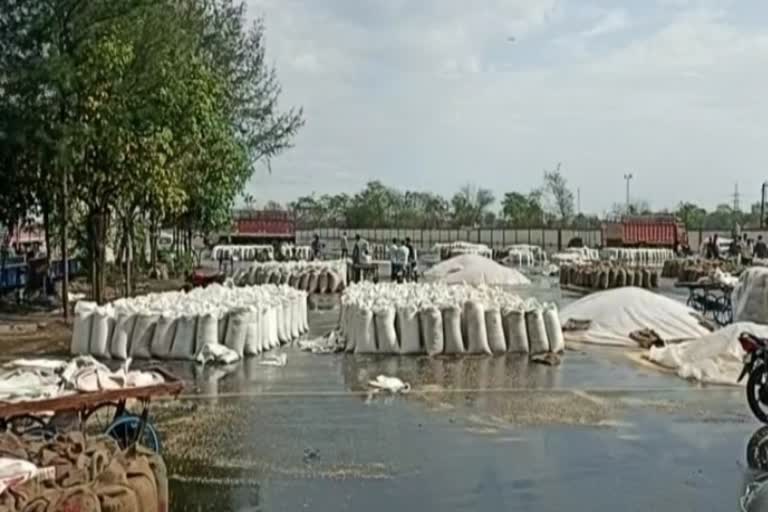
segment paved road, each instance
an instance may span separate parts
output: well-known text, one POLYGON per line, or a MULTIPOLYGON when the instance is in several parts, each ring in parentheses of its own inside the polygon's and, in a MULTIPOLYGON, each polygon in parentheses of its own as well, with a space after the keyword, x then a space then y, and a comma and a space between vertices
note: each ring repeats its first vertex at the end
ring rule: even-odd
MULTIPOLYGON (((738 501, 750 472, 744 468, 745 443, 759 426, 749 415, 740 388, 701 387, 633 364, 620 351, 587 349, 567 352, 563 366, 553 368, 532 364, 518 357, 449 359, 360 357, 340 355, 316 356, 288 348, 288 365, 283 368, 262 367, 254 359, 229 370, 175 368, 197 383, 197 395, 159 408, 158 419, 165 436, 174 511, 347 511, 474 510, 600 511, 604 510, 705 511, 738 510, 738 501), (410 381, 414 389, 407 397, 368 396, 365 383, 380 372, 410 381)), ((314 330, 323 331, 331 321, 327 315, 313 315, 314 330)))

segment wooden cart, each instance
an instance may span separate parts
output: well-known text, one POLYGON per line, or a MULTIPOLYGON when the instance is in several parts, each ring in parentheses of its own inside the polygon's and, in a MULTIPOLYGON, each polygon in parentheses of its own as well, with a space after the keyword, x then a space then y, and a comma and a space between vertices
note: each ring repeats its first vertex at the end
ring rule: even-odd
POLYGON ((733 319, 733 312, 731 296, 734 287, 711 281, 700 281, 698 282, 679 282, 674 285, 679 288, 687 288, 689 291, 689 296, 687 302, 688 306, 698 311, 704 316, 710 318, 715 321, 718 325, 723 326, 732 323, 733 319))
POLYGON ((177 397, 183 389, 183 383, 177 378, 154 368, 165 376, 167 382, 157 385, 63 395, 55 398, 17 402, 0 402, 0 431, 11 431, 16 434, 51 438, 60 432, 78 429, 87 434, 103 433, 115 438, 124 450, 137 442, 158 452, 162 449, 157 431, 149 419, 149 404, 153 397, 170 396, 177 397), (127 406, 130 400, 132 406, 138 405, 138 412, 130 412, 127 406))

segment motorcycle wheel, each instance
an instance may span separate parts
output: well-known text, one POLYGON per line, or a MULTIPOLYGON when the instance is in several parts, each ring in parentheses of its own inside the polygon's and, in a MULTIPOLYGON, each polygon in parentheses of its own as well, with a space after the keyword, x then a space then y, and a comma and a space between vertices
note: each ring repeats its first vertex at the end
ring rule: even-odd
POLYGON ((756 431, 751 437, 746 448, 746 458, 748 466, 752 469, 764 471, 768 470, 768 426, 765 426, 756 431))
POLYGON ((753 369, 748 378, 746 391, 748 404, 751 410, 758 420, 764 423, 768 423, 768 414, 763 408, 764 405, 760 399, 760 395, 765 392, 762 388, 768 385, 766 378, 768 375, 768 365, 762 364, 753 369))

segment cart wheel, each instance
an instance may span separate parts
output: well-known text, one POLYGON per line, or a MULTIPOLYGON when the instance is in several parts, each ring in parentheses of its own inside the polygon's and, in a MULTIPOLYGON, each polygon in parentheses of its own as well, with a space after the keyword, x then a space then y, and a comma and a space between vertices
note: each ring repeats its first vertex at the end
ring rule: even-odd
POLYGON ((733 318, 733 314, 731 305, 729 300, 724 297, 720 297, 717 302, 717 305, 714 314, 715 319, 720 326, 724 326, 732 323, 733 318))
MULTIPOLYGON (((134 415, 123 415, 112 423, 107 429, 105 433, 117 441, 119 445, 122 449, 126 449, 136 441, 136 437, 141 425, 141 418, 134 415)), ((151 423, 148 420, 144 425, 142 436, 137 442, 143 446, 157 453, 161 451, 161 444, 157 432, 151 423)))
POLYGON ((127 414, 130 415, 129 411, 121 410, 120 404, 113 402, 106 402, 89 411, 83 418, 83 424, 82 428, 85 433, 90 434, 99 434, 103 433, 120 417, 127 414))

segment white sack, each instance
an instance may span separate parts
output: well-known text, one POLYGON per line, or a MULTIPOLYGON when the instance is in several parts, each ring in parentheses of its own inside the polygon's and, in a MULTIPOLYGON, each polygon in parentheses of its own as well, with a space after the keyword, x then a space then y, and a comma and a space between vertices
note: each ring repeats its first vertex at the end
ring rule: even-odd
POLYGON ((196 328, 197 316, 184 316, 178 317, 177 322, 176 331, 173 339, 173 343, 170 355, 172 359, 185 360, 192 360, 196 353, 195 341, 196 333, 196 328))
POLYGON ((214 314, 208 313, 198 317, 196 334, 195 351, 198 352, 206 345, 214 345, 219 343, 219 320, 214 314))
POLYGON ((256 311, 251 311, 247 318, 246 333, 244 348, 244 355, 251 356, 260 354, 262 350, 260 344, 259 327, 260 329, 258 314, 256 311))
POLYGON ((565 342, 558 314, 557 309, 553 307, 547 307, 543 313, 543 317, 550 351, 556 353, 564 352, 565 347, 565 342))
POLYGON ((110 314, 110 310, 106 307, 97 307, 92 316, 92 324, 89 349, 89 353, 95 357, 109 359, 111 355, 109 348, 109 344, 114 324, 114 319, 110 314))
POLYGON ((375 330, 373 320, 373 312, 369 309, 366 308, 358 311, 357 318, 358 325, 355 349, 355 353, 359 353, 363 354, 370 353, 374 353, 377 351, 375 330))
POLYGON ((241 358, 244 353, 248 324, 250 317, 250 311, 245 309, 232 311, 229 315, 225 345, 236 353, 241 358))
POLYGON ((358 319, 357 321, 358 308, 349 304, 346 311, 347 319, 347 333, 345 337, 346 344, 345 349, 346 352, 352 352, 355 350, 358 330, 358 319))
POLYGON ((442 354, 444 350, 444 346, 442 316, 440 310, 433 306, 421 310, 419 316, 422 338, 425 349, 428 355, 432 356, 442 354))
POLYGON ((316 293, 318 288, 319 277, 316 272, 311 272, 309 276, 308 284, 306 290, 308 293, 312 294, 316 293))
POLYGON ((409 306, 407 307, 397 308, 397 327, 400 350, 400 354, 419 354, 424 352, 421 342, 418 310, 414 307, 409 306))
POLYGON ((458 306, 450 306, 442 309, 442 317, 444 337, 444 352, 447 354, 464 354, 466 351, 462 332, 461 311, 458 306))
POLYGON ((502 319, 507 347, 508 352, 513 353, 529 353, 529 344, 525 316, 523 311, 515 309, 505 309, 502 319))
POLYGON ((491 307, 485 310, 485 320, 488 343, 490 349, 493 354, 503 354, 507 351, 501 315, 498 307, 491 307))
POLYGON ((150 348, 153 357, 164 359, 170 358, 176 327, 176 319, 165 315, 160 315, 156 324, 150 348))
POLYGON ((270 349, 278 347, 280 345, 279 336, 279 320, 278 315, 279 306, 274 305, 268 309, 268 319, 269 335, 267 343, 270 349))
POLYGON ((374 320, 378 345, 378 352, 388 354, 397 354, 401 351, 398 342, 395 324, 396 312, 394 307, 379 308, 375 313, 374 320))
POLYGON ((74 355, 87 355, 90 351, 90 341, 92 326, 92 315, 96 308, 96 304, 91 302, 79 301, 75 307, 75 316, 70 351, 74 355))
POLYGON ((301 334, 303 325, 301 319, 301 307, 299 299, 293 298, 290 303, 291 319, 291 339, 294 340, 298 338, 301 334))
POLYGON ((328 278, 328 293, 335 293, 339 292, 341 285, 341 278, 337 272, 330 272, 328 278))
POLYGON ((132 337, 132 341, 130 345, 130 357, 137 359, 151 359, 151 344, 154 334, 155 327, 158 320, 158 315, 137 314, 132 337))
POLYGON ((543 316, 541 309, 536 309, 526 312, 526 320, 527 334, 529 342, 530 353, 535 354, 543 353, 549 351, 549 344, 543 316))
POLYGON ((110 342, 110 351, 111 357, 120 360, 128 360, 130 345, 136 320, 136 314, 121 314, 116 318, 110 342))
POLYGON ((327 271, 321 271, 318 281, 318 286, 317 293, 323 294, 328 292, 329 276, 327 271))
POLYGON ((228 314, 224 312, 218 319, 218 343, 223 344, 225 343, 226 336, 227 330, 228 314))
POLYGON ((464 310, 464 319, 466 324, 467 342, 468 352, 474 354, 491 354, 492 352, 488 344, 486 325, 483 305, 476 301, 470 300, 465 303, 464 310))

